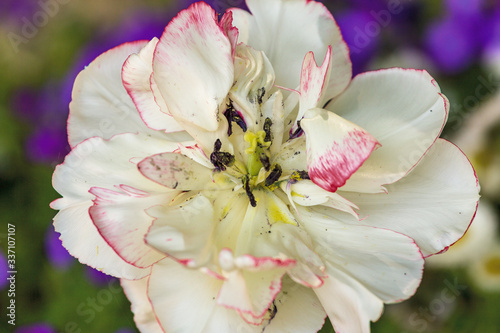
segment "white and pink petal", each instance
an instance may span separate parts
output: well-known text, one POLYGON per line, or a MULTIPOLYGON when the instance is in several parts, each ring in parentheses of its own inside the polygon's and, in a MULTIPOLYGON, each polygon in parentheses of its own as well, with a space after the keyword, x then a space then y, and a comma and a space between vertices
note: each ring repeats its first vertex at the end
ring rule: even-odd
POLYGON ((238 313, 238 312, 216 304, 216 299, 223 281, 203 273, 198 270, 187 269, 182 265, 170 259, 166 258, 153 266, 148 285, 148 295, 156 315, 165 332, 214 333, 227 333, 242 332, 257 333, 263 330, 259 327, 247 324, 238 313))
POLYGON ((302 225, 316 243, 315 251, 319 253, 329 268, 327 270, 328 277, 324 279, 325 283, 329 277, 336 278, 335 274, 330 274, 328 271, 332 269, 343 272, 351 278, 355 280, 385 303, 396 302, 406 299, 413 295, 421 280, 424 262, 423 256, 414 240, 409 237, 391 230, 361 225, 347 224, 336 219, 337 212, 329 208, 320 207, 310 208, 299 207, 302 225))
POLYGON ((145 268, 165 257, 165 254, 157 251, 146 244, 144 240, 146 234, 153 221, 152 217, 146 214, 146 210, 151 207, 167 202, 171 201, 176 194, 174 191, 163 193, 150 193, 142 191, 122 185, 115 191, 104 188, 96 187, 92 187, 89 192, 95 196, 94 204, 89 210, 90 216, 100 234, 121 258, 127 262, 137 267, 145 268))
POLYGON ((384 191, 383 185, 393 183, 406 175, 420 160, 439 136, 446 121, 449 107, 449 103, 445 96, 441 94, 439 87, 432 77, 424 71, 395 68, 364 73, 355 77, 347 89, 338 97, 330 102, 326 108, 344 118, 364 128, 380 142, 382 148, 375 151, 359 170, 349 180, 342 190, 358 192, 375 193, 384 191))
POLYGON ((223 249, 219 254, 219 262, 225 279, 217 298, 217 304, 236 310, 241 313, 248 321, 254 318, 251 322, 260 324, 264 319, 265 315, 272 303, 275 297, 281 291, 281 279, 288 269, 295 265, 295 261, 284 257, 256 257, 249 255, 245 255, 234 257, 233 252, 228 249, 223 249))
POLYGON ((133 188, 137 191, 146 192, 152 195, 165 194, 171 191, 162 186, 144 178, 137 169, 136 164, 129 162, 134 155, 140 159, 161 151, 173 150, 178 146, 164 140, 162 135, 134 134, 121 134, 107 140, 97 137, 86 140, 76 146, 61 165, 57 166, 53 176, 53 186, 63 197, 51 203, 51 207, 60 211, 54 219, 54 226, 61 235, 61 240, 70 253, 82 262, 111 275, 131 279, 136 279, 147 275, 149 271, 135 267, 120 258, 101 236, 90 217, 89 208, 93 205, 94 195, 88 191, 93 187, 98 187, 114 191, 120 186, 126 185, 128 189, 133 188), (127 183, 123 185, 125 179, 127 183))
POLYGON ((123 44, 108 51, 99 56, 83 70, 79 74, 75 81, 72 93, 72 100, 70 104, 70 114, 68 120, 68 136, 69 142, 72 147, 85 140, 95 136, 108 139, 115 135, 123 133, 135 133, 140 132, 147 133, 151 131, 143 122, 134 104, 123 85, 121 77, 122 67, 129 55, 140 52, 147 44, 146 40, 123 44))
POLYGON ((159 130, 167 132, 174 132, 183 131, 183 129, 168 112, 168 109, 162 97, 158 94, 154 95, 153 89, 158 89, 155 81, 154 81, 152 64, 155 49, 159 39, 155 37, 138 53, 131 54, 125 62, 122 69, 122 78, 124 86, 134 103, 142 119, 147 126, 154 130, 159 130))
POLYGON ((307 169, 311 180, 317 185, 330 192, 335 192, 338 188, 343 186, 346 182, 361 166, 369 157, 375 149, 380 146, 379 142, 369 133, 365 130, 357 125, 348 121, 329 111, 323 109, 315 108, 307 111, 300 124, 306 136, 307 169))
MULTIPOLYGON (((130 264, 121 258, 108 244, 99 233, 90 218, 88 210, 92 203, 91 199, 86 202, 75 203, 70 206, 63 209, 54 217, 53 222, 56 231, 61 234, 60 238, 63 245, 71 255, 77 258, 82 263, 92 267, 106 274, 117 277, 131 279, 140 279, 150 274, 150 268, 140 268, 130 264)), ((52 208, 58 209, 55 203, 52 208)))
POLYGON ((213 9, 204 2, 198 2, 178 14, 167 26, 157 45, 153 61, 153 70, 154 78, 171 114, 193 136, 199 128, 209 131, 215 131, 219 128, 220 108, 224 101, 233 83, 234 74, 231 42, 219 25, 217 15, 213 9))
POLYGON ((178 206, 169 206, 167 205, 154 207, 148 210, 148 214, 154 217, 155 221, 149 230, 145 239, 148 245, 190 267, 199 267, 207 264, 216 254, 214 245, 212 240, 212 236, 215 226, 215 220, 213 209, 212 202, 202 195, 197 195, 192 199, 178 206))
POLYGON ((343 40, 338 26, 328 10, 323 4, 313 1, 278 1, 255 0, 246 2, 252 14, 240 9, 230 9, 233 13, 233 24, 239 29, 239 41, 265 53, 273 66, 276 74, 276 85, 292 89, 299 87, 302 64, 307 53, 312 51, 317 58, 324 59, 330 45, 332 49, 332 63, 331 67, 332 75, 325 96, 326 100, 334 97, 344 90, 351 80, 352 69, 347 46, 343 40))
MULTIPOLYGON (((456 146, 442 139, 438 139, 414 170, 409 175, 397 182, 387 186, 387 193, 369 194, 342 192, 343 196, 359 205, 359 213, 361 217, 367 217, 363 220, 363 224, 394 230, 409 236, 415 240, 425 256, 431 255, 446 249, 458 240, 467 230, 475 214, 479 198, 479 185, 473 169, 467 158, 456 146)), ((344 223, 349 223, 349 219, 343 219, 344 223)))
POLYGON ((307 110, 323 106, 324 96, 330 75, 331 63, 332 57, 331 50, 331 46, 329 46, 324 60, 321 66, 317 66, 314 54, 310 51, 305 57, 302 67, 300 83, 300 96, 299 103, 300 101, 299 111, 294 125, 291 130, 292 134, 297 128, 297 122, 301 120, 307 110))

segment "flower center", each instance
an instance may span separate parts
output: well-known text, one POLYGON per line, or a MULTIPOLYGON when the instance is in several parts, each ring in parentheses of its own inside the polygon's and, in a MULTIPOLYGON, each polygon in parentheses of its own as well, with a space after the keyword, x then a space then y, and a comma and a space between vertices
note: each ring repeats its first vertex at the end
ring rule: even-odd
POLYGON ((270 165, 270 155, 269 148, 271 144, 271 141, 266 141, 266 132, 262 130, 254 133, 248 130, 244 136, 244 140, 249 143, 250 143, 250 147, 245 150, 245 153, 248 155, 247 166, 248 173, 252 176, 257 176, 259 173, 262 167, 264 167, 266 171, 269 171, 270 165))
MULTIPOLYGON (((249 199, 251 205, 255 207, 257 203, 252 192, 256 187, 264 187, 273 192, 278 187, 277 183, 282 175, 283 171, 280 165, 276 163, 272 164, 272 158, 270 148, 272 144, 272 135, 271 133, 272 121, 269 117, 265 119, 261 130, 255 131, 248 130, 241 116, 230 106, 225 114, 228 119, 229 123, 236 122, 244 132, 243 139, 246 143, 246 148, 242 155, 221 151, 222 143, 218 138, 214 144, 214 150, 210 157, 215 172, 223 172, 240 180, 243 188, 249 199), (237 156, 243 156, 243 161, 239 160, 237 156)), ((230 125, 228 133, 229 137, 233 133, 230 125)))

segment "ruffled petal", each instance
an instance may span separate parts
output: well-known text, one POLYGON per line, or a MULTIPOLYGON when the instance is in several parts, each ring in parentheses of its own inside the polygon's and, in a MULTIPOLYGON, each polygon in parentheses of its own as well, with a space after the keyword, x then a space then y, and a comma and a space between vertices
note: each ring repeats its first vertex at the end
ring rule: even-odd
POLYGON ((295 332, 308 333, 318 332, 323 325, 326 314, 321 304, 311 288, 308 288, 295 283, 288 278, 284 277, 282 283, 282 291, 276 297, 273 304, 277 310, 273 318, 267 319, 262 323, 265 328, 264 332, 269 333, 295 332))
POLYGON ((156 218, 146 237, 147 244, 177 260, 191 267, 198 267, 207 263, 215 254, 215 249, 211 240, 213 231, 215 226, 214 211, 211 201, 201 195, 198 195, 182 205, 173 207, 165 206, 159 206, 148 210, 148 214, 156 218))
POLYGON ((154 78, 171 114, 192 135, 196 134, 196 128, 215 131, 219 128, 219 109, 233 83, 233 66, 231 42, 218 24, 216 12, 204 2, 198 2, 181 12, 167 26, 156 47, 153 65, 154 78), (194 129, 184 125, 196 126, 194 129))
POLYGON ((301 69, 303 60, 306 54, 311 51, 320 59, 324 59, 329 45, 332 47, 332 74, 324 100, 332 98, 344 90, 351 80, 352 69, 347 46, 343 40, 339 28, 328 10, 323 4, 313 1, 283 1, 253 0, 246 2, 252 14, 240 9, 230 9, 233 13, 233 24, 239 29, 239 41, 265 53, 271 62, 276 73, 276 84, 280 86, 295 89, 299 87, 301 69))
POLYGON ((346 182, 360 167, 370 155, 379 145, 378 141, 371 135, 360 127, 342 118, 331 112, 321 109, 315 109, 307 110, 304 120, 302 119, 300 125, 306 135, 306 147, 308 166, 308 172, 311 179, 315 184, 328 191, 334 192, 346 182))
POLYGON ((375 321, 381 316, 383 309, 383 302, 368 290, 360 283, 341 271, 330 268, 327 272, 330 276, 321 288, 313 289, 330 319, 335 332, 356 333, 370 333, 370 321, 375 321))
POLYGON ((143 333, 164 333, 164 331, 157 320, 147 293, 148 279, 147 277, 139 280, 131 280, 121 279, 120 282, 126 296, 129 300, 131 304, 131 309, 134 315, 134 321, 138 329, 143 333))
POLYGON ((153 71, 152 63, 155 49, 159 39, 155 38, 148 43, 139 53, 130 55, 125 62, 122 69, 122 75, 123 85, 132 99, 142 119, 147 126, 154 130, 161 130, 167 132, 174 132, 183 131, 183 129, 168 112, 168 109, 161 95, 153 93, 153 88, 157 89, 157 86, 152 75, 153 71))
POLYGON ((223 281, 202 273, 196 270, 188 269, 172 260, 167 258, 154 265, 149 279, 148 294, 159 322, 166 332, 213 333, 224 333, 245 332, 254 333, 261 332, 262 328, 247 324, 237 312, 216 304, 216 299, 223 281))
POLYGON ((324 261, 331 267, 327 269, 328 278, 324 279, 325 283, 330 278, 336 278, 335 274, 328 274, 328 270, 334 269, 343 272, 360 283, 384 302, 397 302, 408 298, 413 295, 420 282, 422 275, 424 260, 420 251, 414 240, 402 234, 390 230, 360 225, 348 225, 335 219, 336 212, 328 208, 319 207, 306 209, 299 206, 298 210, 302 217, 302 225, 315 241, 317 245, 315 252, 320 253, 324 261))
POLYGON ((89 208, 89 213, 94 224, 101 235, 120 257, 127 262, 137 267, 147 268, 159 260, 165 257, 165 255, 156 251, 145 244, 144 238, 153 220, 151 217, 146 214, 145 210, 151 207, 170 201, 176 194, 175 190, 168 193, 153 194, 135 189, 121 184, 116 192, 105 188, 95 187, 91 188, 89 192, 96 196, 93 206, 89 208))
POLYGON ((223 249, 219 255, 219 262, 225 279, 217 298, 217 303, 246 315, 251 319, 255 319, 255 323, 261 323, 272 302, 281 289, 281 279, 287 269, 294 266, 295 261, 285 258, 256 257, 249 255, 245 255, 234 257, 232 251, 228 249, 223 249))
POLYGON ((418 248, 412 239, 401 234, 388 230, 356 225, 349 226, 334 219, 338 212, 328 208, 311 208, 307 209, 299 207, 302 225, 316 242, 315 252, 320 253, 327 264, 323 286, 314 290, 325 309, 336 331, 343 332, 369 332, 369 321, 376 321, 382 313, 383 303, 396 302, 408 298, 414 293, 421 280, 424 261, 418 248))
POLYGON ((262 113, 260 112, 262 105, 268 98, 275 79, 274 71, 271 64, 264 53, 243 44, 239 44, 236 49, 235 70, 235 81, 229 93, 229 97, 235 109, 242 117, 245 123, 245 127, 250 130, 255 132, 262 129, 261 119, 262 113))
POLYGON ((364 128, 381 143, 382 148, 373 153, 360 169, 349 180, 342 190, 371 193, 383 191, 382 185, 393 183, 407 174, 419 161, 439 136, 446 120, 449 106, 447 99, 440 92, 438 85, 428 73, 424 71, 401 69, 390 69, 366 73, 356 76, 343 94, 328 104, 327 109, 352 122, 364 128))
POLYGON ((237 28, 233 26, 233 17, 232 12, 226 12, 222 17, 219 23, 219 25, 225 34, 228 38, 231 44, 232 50, 232 56, 234 62, 236 47, 238 43, 238 39, 239 33, 237 28))
POLYGON ((164 187, 144 178, 137 169, 136 165, 129 161, 134 157, 142 158, 160 152, 176 149, 177 145, 164 140, 163 135, 135 134, 118 135, 107 141, 97 137, 88 139, 76 146, 66 158, 64 163, 56 168, 53 178, 53 186, 63 197, 52 202, 51 208, 61 210, 54 219, 54 226, 61 236, 64 245, 72 255, 76 257, 82 262, 100 270, 107 274, 128 279, 135 279, 148 275, 149 269, 139 269, 127 263, 117 255, 101 236, 90 218, 89 209, 93 204, 94 195, 88 191, 93 187, 98 187, 116 191, 116 186, 125 185, 134 189, 152 194, 159 194, 171 191, 164 187))
MULTIPOLYGON (((128 263, 119 256, 116 253, 101 236, 90 218, 88 211, 93 202, 89 198, 88 202, 78 203, 73 204, 69 207, 63 209, 54 217, 54 224, 55 230, 61 234, 60 238, 63 245, 71 255, 77 258, 82 263, 90 266, 106 274, 117 277, 131 279, 139 279, 149 275, 150 269, 145 269, 136 267, 128 263)), ((56 208, 55 203, 51 207, 56 208)))
POLYGON ((342 192, 342 195, 356 203, 360 208, 359 213, 361 217, 367 216, 363 223, 369 225, 394 230, 412 237, 426 256, 442 251, 458 240, 467 230, 476 211, 479 198, 479 185, 472 166, 464 154, 454 145, 439 138, 415 169, 406 177, 396 183, 387 186, 388 193, 372 194, 361 194, 342 192))
POLYGON ((275 248, 278 253, 282 253, 288 257, 295 259, 295 265, 287 270, 288 276, 296 282, 310 288, 317 288, 323 284, 325 264, 318 253, 314 252, 314 248, 313 241, 309 235, 303 229, 287 224, 279 223, 274 225, 268 241, 269 245, 275 248))
POLYGON ((135 106, 124 87, 121 78, 122 65, 131 54, 140 52, 148 41, 138 41, 131 43, 126 43, 110 50, 98 57, 81 72, 76 79, 74 84, 70 106, 70 114, 68 120, 68 135, 69 143, 73 147, 86 139, 96 136, 108 139, 117 134, 142 132, 147 133, 151 131, 144 123, 140 117, 135 106))

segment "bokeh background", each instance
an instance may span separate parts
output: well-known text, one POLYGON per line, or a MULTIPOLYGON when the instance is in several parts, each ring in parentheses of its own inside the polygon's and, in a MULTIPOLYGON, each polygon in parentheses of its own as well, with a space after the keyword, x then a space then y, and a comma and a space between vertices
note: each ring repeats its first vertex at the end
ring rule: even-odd
MULTIPOLYGON (((0 281, 1 305, 0 332, 60 332, 75 333, 98 332, 125 333, 136 332, 129 304, 115 279, 82 265, 63 248, 50 222, 55 214, 47 205, 58 196, 51 186, 51 173, 69 151, 65 129, 73 81, 78 73, 99 54, 123 42, 160 37, 165 26, 178 11, 188 6, 193 1, 139 0, 0 0, 0 281), (7 271, 8 224, 15 225, 16 255, 16 326, 9 325, 7 314, 9 285, 7 271)), ((451 103, 451 112, 442 136, 457 144, 468 154, 478 173, 482 188, 482 197, 477 219, 465 237, 446 253, 429 259, 421 286, 414 297, 404 303, 387 306, 382 318, 372 325, 372 332, 500 332, 500 244, 498 233, 500 194, 500 0, 324 0, 338 21, 351 52, 355 73, 394 66, 425 69, 436 79, 451 103)), ((245 7, 243 0, 208 0, 219 13, 232 6, 245 7)), ((334 332, 328 322, 321 332, 334 332)))

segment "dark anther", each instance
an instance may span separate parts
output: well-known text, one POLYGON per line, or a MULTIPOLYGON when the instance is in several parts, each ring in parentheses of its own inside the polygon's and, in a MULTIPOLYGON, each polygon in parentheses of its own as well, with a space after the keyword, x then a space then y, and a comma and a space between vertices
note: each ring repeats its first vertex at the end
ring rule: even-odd
POLYGON ((235 157, 229 153, 227 152, 213 152, 210 157, 210 159, 212 163, 218 171, 225 171, 227 166, 228 167, 229 167, 233 165, 235 161, 235 157))
POLYGON ((294 139, 300 137, 303 133, 303 131, 300 125, 300 119, 297 123, 297 129, 292 133, 290 133, 289 139, 294 139))
POLYGON ((227 106, 227 108, 224 114, 228 121, 228 135, 229 137, 232 133, 232 122, 234 122, 244 131, 242 132, 246 132, 247 128, 246 124, 243 118, 239 112, 235 110, 233 104, 232 106, 232 102, 230 102, 227 106))
POLYGON ((269 322, 270 321, 276 316, 276 315, 278 311, 278 310, 275 304, 275 301, 273 301, 270 308, 268 310, 270 314, 269 322))
POLYGON ((273 169, 265 180, 265 185, 268 186, 269 186, 275 183, 280 178, 282 174, 282 170, 279 164, 276 164, 273 169))
POLYGON ((303 171, 304 170, 300 171, 297 171, 298 174, 301 179, 311 180, 310 179, 310 178, 307 172, 308 171, 303 171))
POLYGON ((269 117, 265 119, 264 127, 263 128, 266 134, 264 141, 266 142, 270 142, 272 141, 271 132, 272 121, 269 117))
POLYGON ((249 199, 250 203, 253 206, 251 207, 256 207, 257 203, 256 202, 255 197, 251 191, 249 181, 248 175, 243 178, 243 183, 245 191, 249 199))
POLYGON ((266 92, 265 88, 263 86, 261 89, 260 87, 257 91, 258 97, 257 95, 258 104, 262 104, 264 96, 266 92))
POLYGON ((211 163, 214 165, 216 170, 219 171, 225 171, 227 167, 233 165, 235 161, 235 157, 229 153, 227 152, 220 152, 221 146, 222 146, 221 142, 218 138, 214 144, 214 151, 210 156, 211 163))
POLYGON ((307 172, 307 171, 302 170, 300 171, 294 171, 291 176, 289 180, 289 183, 292 184, 296 184, 298 181, 303 180, 310 180, 310 178, 307 172))
POLYGON ((271 166, 269 158, 264 152, 259 155, 259 158, 262 164, 266 171, 269 171, 271 166))
POLYGON ((217 139, 214 144, 214 152, 219 152, 222 146, 220 139, 217 139))

